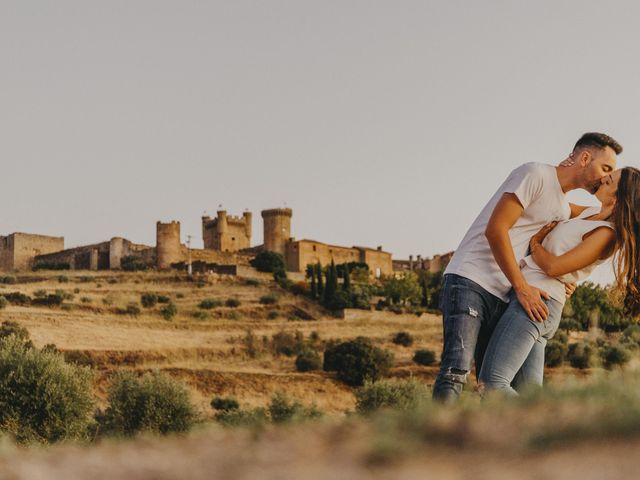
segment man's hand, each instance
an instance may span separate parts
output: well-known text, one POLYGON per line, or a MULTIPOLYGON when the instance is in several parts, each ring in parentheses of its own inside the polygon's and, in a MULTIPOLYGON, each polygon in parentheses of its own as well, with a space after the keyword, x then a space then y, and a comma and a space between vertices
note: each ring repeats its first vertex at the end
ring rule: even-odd
POLYGON ((565 290, 566 298, 569 298, 575 292, 577 285, 574 283, 565 283, 564 286, 565 286, 565 290))
POLYGON ((549 299, 550 297, 547 292, 539 289, 528 284, 524 284, 524 286, 515 289, 516 294, 519 302, 532 321, 543 322, 549 316, 549 311, 547 306, 542 299, 549 299))
POLYGON ((558 222, 554 221, 542 227, 530 240, 530 248, 532 251, 535 244, 541 244, 548 234, 557 226, 558 222))

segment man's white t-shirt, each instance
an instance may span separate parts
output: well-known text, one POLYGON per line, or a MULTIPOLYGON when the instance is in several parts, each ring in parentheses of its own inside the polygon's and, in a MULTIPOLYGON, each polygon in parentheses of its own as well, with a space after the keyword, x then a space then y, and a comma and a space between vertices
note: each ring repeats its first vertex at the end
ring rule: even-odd
POLYGON ((510 230, 509 235, 517 263, 527 255, 530 238, 544 225, 553 221, 562 221, 570 218, 570 206, 557 178, 556 168, 550 165, 537 163, 528 163, 514 169, 477 217, 462 240, 444 274, 456 274, 474 281, 486 290, 504 301, 508 301, 508 295, 511 285, 496 262, 485 234, 486 227, 496 205, 504 193, 512 193, 516 195, 524 209, 523 213, 510 230))

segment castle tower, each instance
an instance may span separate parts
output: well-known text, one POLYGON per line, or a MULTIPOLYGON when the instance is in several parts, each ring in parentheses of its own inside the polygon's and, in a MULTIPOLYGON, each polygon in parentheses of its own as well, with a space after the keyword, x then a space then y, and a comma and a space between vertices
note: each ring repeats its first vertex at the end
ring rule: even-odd
POLYGON ((291 224, 292 210, 288 208, 278 208, 274 209, 263 210, 261 213, 263 219, 264 229, 264 250, 276 252, 286 256, 286 243, 291 237, 291 224))
POLYGON ((173 221, 170 223, 164 223, 157 221, 156 228, 157 237, 156 244, 157 268, 161 270, 170 268, 172 263, 179 263, 182 259, 180 237, 180 222, 173 221))
POLYGON ((245 221, 245 230, 247 238, 251 239, 252 233, 252 213, 248 211, 244 211, 246 212, 243 212, 243 217, 245 221))

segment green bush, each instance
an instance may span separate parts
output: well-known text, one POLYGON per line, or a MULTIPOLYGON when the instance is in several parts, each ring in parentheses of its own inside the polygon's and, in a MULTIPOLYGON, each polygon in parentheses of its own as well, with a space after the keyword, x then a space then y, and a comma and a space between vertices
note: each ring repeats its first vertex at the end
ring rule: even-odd
POLYGON ((259 298, 259 303, 265 305, 273 305, 277 303, 278 303, 278 296, 274 294, 268 294, 263 296, 259 298))
POLYGON ((545 350, 545 365, 548 367, 556 367, 561 366, 564 362, 569 350, 567 343, 555 338, 551 338, 547 343, 545 350))
POLYGON ((631 325, 625 329, 622 336, 620 340, 623 344, 629 348, 636 349, 640 346, 640 325, 631 325))
POLYGON ((583 343, 574 343, 569 345, 567 357, 572 367, 582 369, 594 367, 596 363, 596 350, 591 344, 582 342, 583 343))
POLYGON ((143 271, 147 269, 147 266, 143 259, 137 256, 133 255, 130 255, 122 257, 121 262, 121 270, 129 272, 139 271, 143 271))
POLYGON ((17 322, 13 321, 3 321, 0 327, 0 340, 12 336, 16 337, 16 338, 29 346, 32 346, 30 339, 30 335, 28 331, 25 327, 20 326, 17 322))
POLYGON ((0 278, 0 284, 16 284, 17 282, 17 280, 15 276, 3 276, 1 277, 0 278))
POLYGON ((220 410, 224 411, 235 410, 239 409, 239 402, 235 398, 231 397, 214 397, 211 402, 211 406, 216 410, 220 410))
POLYGON ((177 313, 177 308, 174 303, 170 303, 164 307, 160 312, 161 312, 161 314, 165 320, 171 320, 177 313))
POLYGON ((387 373, 392 364, 393 358, 391 353, 374 346, 367 337, 359 337, 354 340, 343 342, 330 347, 325 350, 323 367, 324 371, 335 371, 338 379, 352 386, 361 386, 366 381, 376 381, 387 373))
POLYGON ((293 356, 300 352, 304 347, 304 341, 303 334, 297 330, 294 334, 284 331, 280 331, 272 336, 271 345, 271 349, 276 356, 278 355, 293 356))
POLYGON ((408 411, 415 410, 430 398, 429 389, 423 384, 413 379, 408 380, 384 380, 374 383, 368 382, 356 391, 356 411, 362 414, 367 414, 382 408, 389 408, 404 411, 408 411))
POLYGON ((412 345, 414 341, 413 336, 409 333, 405 331, 401 331, 396 334, 395 335, 392 340, 393 343, 399 345, 403 346, 408 347, 412 345))
POLYGON ((225 301, 225 306, 233 308, 239 307, 241 303, 240 300, 239 300, 235 298, 230 298, 225 301))
POLYGON ((34 305, 53 306, 61 306, 65 299, 65 293, 61 291, 57 291, 52 294, 48 294, 43 297, 37 297, 30 302, 34 305))
POLYGON ((278 318, 279 316, 279 315, 278 311, 273 310, 268 312, 267 317, 268 320, 273 320, 278 318))
POLYGON ((413 359, 414 362, 420 365, 426 366, 430 366, 436 364, 436 356, 435 352, 429 349, 420 349, 415 351, 413 359))
POLYGON ((191 315, 192 317, 199 320, 206 320, 210 317, 209 316, 206 312, 200 311, 195 311, 191 313, 191 315))
POLYGON ((250 261, 250 263, 257 271, 274 273, 279 272, 285 272, 286 268, 284 258, 281 254, 274 252, 266 251, 258 254, 255 258, 250 261))
POLYGON ((151 432, 165 434, 176 432, 185 432, 191 429, 197 419, 196 411, 189 398, 189 394, 186 387, 166 375, 157 372, 148 373, 139 378, 134 372, 121 371, 115 374, 108 392, 108 406, 104 416, 105 428, 107 432, 122 435, 130 436, 142 432, 151 432))
POLYGON ((20 306, 30 305, 32 300, 29 296, 20 292, 11 292, 9 293, 4 293, 3 295, 8 302, 14 305, 22 305, 20 306))
POLYGON ((92 395, 92 378, 89 369, 64 363, 62 355, 49 351, 42 351, 25 346, 23 339, 13 336, 0 339, 0 429, 15 437, 19 443, 37 442, 44 443, 85 438, 93 419, 94 401, 92 395))
POLYGON ((299 402, 295 401, 290 401, 285 394, 281 392, 277 392, 272 398, 268 407, 268 411, 270 418, 273 423, 281 423, 296 422, 319 418, 323 415, 314 405, 309 406, 305 406, 299 402))
POLYGON ((163 295, 158 295, 157 298, 158 303, 161 304, 167 304, 171 302, 171 298, 169 296, 163 295))
POLYGON ((6 308, 9 302, 8 301, 4 296, 0 296, 0 309, 2 309, 6 308))
POLYGON ((300 352, 296 358, 295 362, 296 370, 299 372, 304 372, 320 370, 322 367, 322 360, 319 354, 315 351, 311 349, 305 349, 300 352))
POLYGON ((199 303, 198 308, 203 309, 211 309, 219 307, 222 305, 222 301, 215 299, 204 299, 199 303))
POLYGON ((611 369, 618 366, 621 367, 628 363, 630 359, 630 354, 627 350, 620 346, 616 345, 606 345, 600 350, 600 355, 604 368, 611 369))
POLYGON ((153 293, 145 293, 141 295, 141 303, 144 308, 151 308, 155 306, 158 302, 158 298, 157 294, 153 293))
POLYGON ((140 315, 141 311, 141 310, 138 304, 134 302, 130 302, 124 309, 117 309, 117 313, 123 315, 127 315, 136 316, 140 315))
POLYGON ((61 283, 67 283, 69 282, 69 278, 65 275, 62 275, 58 276, 58 282, 61 283))
POLYGON ((269 420, 267 412, 264 408, 256 408, 248 410, 239 409, 227 410, 222 410, 217 413, 215 417, 216 421, 226 427, 250 427, 259 428, 264 426, 269 420))
POLYGON ((84 296, 80 298, 81 303, 86 303, 84 304, 92 303, 92 298, 90 297, 84 296))

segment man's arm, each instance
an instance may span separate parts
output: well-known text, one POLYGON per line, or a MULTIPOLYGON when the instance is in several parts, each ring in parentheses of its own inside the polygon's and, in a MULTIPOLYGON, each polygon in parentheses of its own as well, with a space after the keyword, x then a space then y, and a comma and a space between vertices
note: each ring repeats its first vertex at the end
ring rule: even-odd
POLYGON ((515 194, 511 193, 504 193, 494 209, 487 226, 485 234, 495 259, 497 263, 513 287, 519 302, 532 320, 542 321, 548 317, 548 308, 541 298, 550 298, 547 293, 528 284, 524 278, 515 257, 508 232, 525 210, 515 194))

